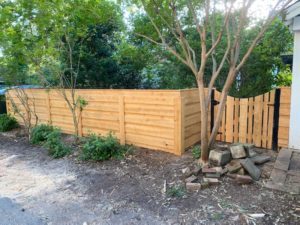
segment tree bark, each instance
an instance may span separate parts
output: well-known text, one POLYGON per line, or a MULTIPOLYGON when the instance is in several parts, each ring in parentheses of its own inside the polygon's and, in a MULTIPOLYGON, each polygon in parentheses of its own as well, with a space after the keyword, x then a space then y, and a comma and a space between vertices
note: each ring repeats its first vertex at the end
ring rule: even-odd
POLYGON ((235 77, 236 74, 235 69, 236 68, 231 68, 229 74, 228 73, 228 78, 225 83, 224 87, 221 93, 220 102, 219 104, 217 113, 216 118, 214 122, 213 130, 212 130, 209 141, 208 146, 210 148, 212 147, 216 139, 220 126, 223 114, 227 99, 228 94, 235 77))
POLYGON ((199 80, 197 81, 198 85, 199 97, 200 101, 201 119, 201 163, 206 164, 208 161, 209 154, 208 141, 208 131, 207 127, 208 120, 208 116, 206 104, 205 92, 203 80, 199 80))

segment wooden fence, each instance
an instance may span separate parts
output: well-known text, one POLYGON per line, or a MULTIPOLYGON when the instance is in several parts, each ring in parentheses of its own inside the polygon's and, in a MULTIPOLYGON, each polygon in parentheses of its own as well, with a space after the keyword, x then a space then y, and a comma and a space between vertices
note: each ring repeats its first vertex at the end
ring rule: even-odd
MULTIPOLYGON (((79 126, 80 135, 86 136, 90 133, 105 134, 111 131, 119 138, 121 142, 147 148, 160 150, 180 155, 189 147, 200 141, 200 110, 198 90, 193 88, 186 90, 76 90, 77 95, 85 99, 88 103, 81 116, 79 126)), ((281 147, 287 147, 290 97, 290 88, 284 88, 279 91, 272 91, 263 95, 252 98, 242 99, 228 97, 226 107, 217 139, 221 141, 234 142, 255 143, 256 147, 272 148, 276 147, 274 143, 281 147)), ((58 90, 28 89, 26 93, 38 117, 38 123, 48 123, 61 128, 63 132, 73 134, 74 130, 71 114, 64 99, 58 90)), ((210 110, 209 124, 213 125, 218 105, 214 104, 214 110, 210 110)), ((8 94, 16 104, 21 105, 15 91, 11 90, 8 94)), ((221 94, 215 90, 211 103, 217 103, 221 94)), ((7 101, 8 112, 13 113, 11 102, 7 101)), ((22 119, 15 115, 21 123, 22 119)))
MULTIPOLYGON (((76 94, 86 100, 88 104, 84 110, 80 119, 79 130, 80 134, 85 136, 90 133, 105 134, 111 131, 120 139, 121 143, 125 143, 152 149, 157 149, 181 155, 181 118, 180 91, 176 90, 156 90, 77 90, 76 94)), ((48 123, 61 128, 63 132, 71 134, 75 132, 70 111, 60 92, 56 90, 30 89, 25 91, 30 99, 34 99, 35 110, 38 117, 39 123, 48 123)), ((18 98, 14 90, 8 93, 14 101, 20 105, 18 98)), ((8 100, 8 112, 13 112, 11 105, 8 100)), ((22 119, 15 115, 20 122, 22 119)))

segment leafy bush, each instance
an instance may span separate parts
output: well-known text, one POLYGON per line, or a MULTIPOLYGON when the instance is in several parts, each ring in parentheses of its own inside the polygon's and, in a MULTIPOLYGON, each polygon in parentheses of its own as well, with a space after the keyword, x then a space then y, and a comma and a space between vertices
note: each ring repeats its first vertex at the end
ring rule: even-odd
POLYGON ((65 145, 62 141, 62 136, 61 131, 53 126, 45 124, 40 124, 42 125, 38 125, 32 129, 31 134, 31 138, 30 140, 32 144, 37 144, 42 145, 46 148, 47 148, 49 155, 53 157, 54 158, 60 158, 70 154, 71 150, 71 148, 65 145))
POLYGON ((0 132, 5 132, 13 129, 17 127, 18 126, 18 122, 17 121, 13 116, 6 114, 1 114, 0 117, 0 132))
POLYGON ((33 144, 43 144, 46 140, 47 142, 47 137, 50 133, 54 131, 55 128, 53 126, 46 124, 36 125, 33 129, 32 128, 30 142, 33 144))
POLYGON ((80 157, 84 160, 91 160, 100 161, 107 160, 111 158, 123 158, 125 154, 131 149, 127 146, 121 145, 116 137, 115 137, 110 133, 109 135, 105 136, 100 136, 93 134, 92 134, 87 137, 83 139, 82 156, 80 157))
POLYGON ((194 159, 199 159, 201 156, 201 150, 200 146, 196 145, 198 146, 195 146, 192 148, 192 152, 194 159))
POLYGON ((184 187, 180 186, 176 186, 169 188, 167 191, 167 196, 172 197, 180 198, 184 196, 185 195, 185 191, 184 187))
POLYGON ((71 153, 71 148, 67 146, 62 142, 61 137, 62 137, 61 133, 59 129, 56 128, 46 136, 46 142, 44 143, 44 147, 48 149, 48 154, 54 158, 60 158, 65 156, 71 153))

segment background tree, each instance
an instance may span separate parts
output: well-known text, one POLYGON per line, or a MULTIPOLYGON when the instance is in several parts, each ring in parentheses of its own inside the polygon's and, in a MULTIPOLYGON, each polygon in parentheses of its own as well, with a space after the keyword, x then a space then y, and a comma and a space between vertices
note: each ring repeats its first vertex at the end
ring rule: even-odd
POLYGON ((250 0, 236 1, 223 1, 224 5, 220 6, 219 1, 210 0, 200 1, 183 1, 163 0, 159 1, 149 0, 142 0, 140 2, 156 32, 155 35, 147 33, 137 33, 137 35, 146 39, 172 54, 183 64, 187 66, 195 77, 199 93, 201 114, 201 159, 204 164, 208 159, 209 147, 213 144, 219 128, 228 93, 237 76, 261 38, 275 18, 291 1, 278 1, 274 6, 271 12, 266 20, 262 22, 261 26, 250 41, 243 38, 250 24, 249 12, 251 11, 251 7, 255 1, 250 0), (211 93, 217 79, 225 67, 226 74, 225 81, 221 92, 220 103, 218 107, 215 123, 210 136, 208 136, 208 116, 211 93), (190 35, 185 31, 189 29, 195 29, 198 34, 198 44, 200 51, 193 49, 190 43, 190 35), (216 57, 216 49, 220 47, 224 49, 220 43, 225 36, 227 43, 224 54, 223 53, 219 62, 216 57), (217 18, 217 6, 223 7, 224 15, 223 24, 218 27, 217 18), (204 74, 209 67, 208 60, 211 58, 213 62, 208 85, 206 85, 204 74), (185 22, 191 20, 194 22, 193 27, 188 27, 185 22), (245 54, 241 52, 242 46, 246 49, 245 54), (208 36, 212 37, 209 43, 208 36), (208 92, 204 92, 207 86, 208 92))
MULTIPOLYGON (((293 36, 280 19, 276 19, 270 26, 240 71, 238 78, 234 82, 230 90, 230 95, 236 97, 250 97, 259 95, 267 92, 277 85, 277 76, 280 71, 286 69, 281 59, 281 55, 287 52, 292 52, 293 36)), ((196 82, 193 75, 188 68, 184 65, 175 57, 171 54, 158 47, 153 43, 149 42, 141 37, 135 35, 134 44, 140 48, 143 55, 147 52, 151 54, 148 58, 149 64, 145 65, 142 75, 147 84, 141 85, 145 88, 175 89, 196 87, 196 82)), ((138 15, 131 17, 133 33, 146 33, 146 30, 149 34, 156 32, 146 15, 138 15)), ((250 42, 261 26, 262 21, 258 20, 251 25, 244 34, 245 43, 250 42)), ((196 30, 192 28, 184 30, 190 38, 189 42, 192 48, 199 52, 198 34, 196 30)), ((226 69, 227 63, 224 67, 216 81, 214 86, 221 91, 226 79, 226 69)), ((219 62, 226 49, 226 37, 223 37, 219 45, 222 46, 215 50, 215 56, 219 62)), ((208 84, 212 70, 212 66, 207 66, 204 76, 206 85, 208 84)), ((220 27, 225 16, 219 12, 217 22, 220 27)), ((185 27, 193 27, 193 21, 186 21, 185 27)), ((241 46, 241 54, 245 54, 246 48, 241 46)), ((207 64, 212 65, 212 59, 209 58, 207 64)), ((207 36, 208 42, 211 42, 211 36, 207 36)))

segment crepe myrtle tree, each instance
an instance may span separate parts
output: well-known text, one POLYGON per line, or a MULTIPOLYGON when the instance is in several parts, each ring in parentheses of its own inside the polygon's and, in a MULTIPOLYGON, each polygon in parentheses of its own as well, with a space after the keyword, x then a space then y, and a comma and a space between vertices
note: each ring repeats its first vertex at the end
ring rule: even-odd
POLYGON ((259 21, 260 28, 257 33, 253 35, 253 39, 247 42, 243 39, 243 35, 252 24, 256 21, 252 16, 253 8, 262 3, 258 0, 180 0, 142 0, 134 2, 142 6, 143 12, 139 11, 139 13, 144 13, 148 16, 149 22, 152 26, 153 32, 148 31, 142 32, 136 32, 136 35, 156 44, 173 55, 182 63, 188 67, 193 74, 196 80, 200 99, 201 121, 201 156, 200 163, 205 164, 208 162, 209 150, 214 143, 219 129, 228 94, 231 87, 238 73, 249 57, 254 48, 258 45, 261 38, 274 19, 282 13, 286 6, 290 4, 293 0, 278 0, 271 6, 267 17, 259 21), (208 121, 210 101, 214 85, 221 72, 227 74, 221 93, 220 102, 218 106, 214 126, 210 134, 208 132, 208 121), (195 29, 198 34, 196 39, 189 36, 189 29, 195 29), (222 13, 224 18, 221 24, 217 22, 217 15, 222 13), (205 81, 204 76, 206 71, 212 71, 209 80, 205 81), (191 42, 198 43, 197 49, 191 47, 191 42), (241 54, 241 47, 246 48, 245 54, 241 54), (209 58, 213 63, 208 63, 209 58), (218 52, 222 52, 221 56, 218 52))

